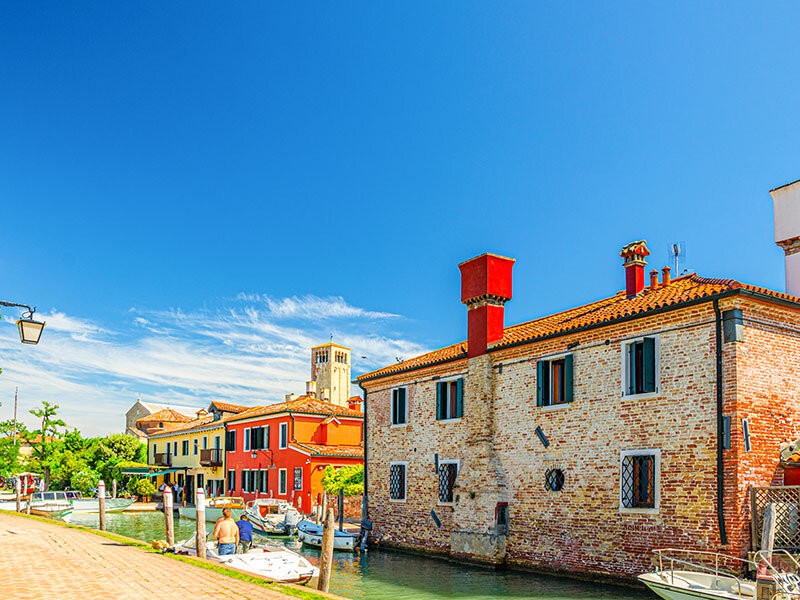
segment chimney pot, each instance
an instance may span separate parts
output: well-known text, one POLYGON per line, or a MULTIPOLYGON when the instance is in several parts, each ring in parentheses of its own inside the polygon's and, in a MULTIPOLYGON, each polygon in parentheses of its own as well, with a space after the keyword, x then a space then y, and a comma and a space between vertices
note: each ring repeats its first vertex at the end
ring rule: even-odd
POLYGON ((670 285, 671 279, 670 275, 671 271, 670 267, 666 266, 662 269, 662 286, 666 286, 670 285))
POLYGON ((291 393, 285 395, 285 400, 288 402, 290 402, 297 398, 297 397, 295 394, 291 393))
POLYGON ((644 240, 632 242, 623 247, 620 255, 624 260, 624 267, 626 271, 626 293, 629 298, 634 296, 641 292, 644 288, 644 275, 646 263, 646 257, 650 255, 649 251, 644 240))
POLYGON ((653 269, 650 273, 650 288, 654 290, 658 287, 658 271, 657 269, 653 269))
POLYGON ((313 381, 307 381, 306 384, 306 395, 311 396, 316 398, 317 390, 316 385, 317 387, 317 385, 316 381, 311 380, 313 381))
POLYGON ((512 298, 512 270, 515 260, 487 253, 459 264, 461 275, 461 300, 468 308, 468 358, 484 355, 488 345, 502 339, 504 326, 504 304, 512 298))

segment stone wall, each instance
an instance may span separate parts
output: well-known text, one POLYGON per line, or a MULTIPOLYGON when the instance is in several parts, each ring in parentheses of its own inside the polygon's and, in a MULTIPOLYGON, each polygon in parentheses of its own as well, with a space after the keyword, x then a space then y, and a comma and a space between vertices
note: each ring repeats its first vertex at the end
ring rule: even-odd
POLYGON ((778 442, 798 437, 797 420, 800 349, 796 334, 748 322, 747 317, 786 324, 798 321, 795 313, 735 297, 720 302, 722 311, 736 306, 745 310, 745 340, 723 344, 725 412, 737 423, 745 412, 751 423, 753 450, 743 453, 740 424, 734 427, 734 448, 726 453, 726 520, 730 544, 721 548, 716 514, 716 406, 715 315, 710 302, 438 366, 366 382, 369 417, 368 442, 369 518, 374 522, 373 534, 385 544, 521 567, 593 575, 634 575, 652 568, 652 548, 685 547, 743 554, 749 542, 747 486, 781 482, 778 442), (657 511, 620 511, 620 452, 656 448, 660 454, 660 505, 657 511), (657 393, 622 397, 623 341, 643 335, 657 335, 660 361, 657 393), (570 352, 574 359, 574 402, 556 407, 536 407, 536 360, 570 352), (439 377, 465 376, 464 415, 459 421, 440 422, 435 419, 435 384, 439 377), (461 461, 453 506, 438 504, 435 457, 461 461), (407 461, 407 497, 405 502, 390 501, 388 490, 390 463, 407 461), (408 425, 392 427, 390 423, 391 388, 408 385, 408 425), (509 535, 494 540, 496 503, 509 502, 509 535), (558 466, 567 476, 560 492, 545 490, 545 472, 558 466), (546 449, 533 431, 540 425, 551 444, 546 449), (441 518, 440 528, 430 515, 431 509, 441 518))

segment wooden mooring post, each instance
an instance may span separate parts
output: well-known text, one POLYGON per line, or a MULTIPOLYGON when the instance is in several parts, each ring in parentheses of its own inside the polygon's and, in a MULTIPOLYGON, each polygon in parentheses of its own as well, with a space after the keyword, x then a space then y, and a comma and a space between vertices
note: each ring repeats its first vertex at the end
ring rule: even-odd
POLYGON ((103 480, 99 480, 98 485, 99 518, 99 528, 102 532, 106 530, 105 498, 106 494, 106 489, 105 484, 103 480))
POLYGON ((343 531, 344 511, 344 500, 343 489, 340 489, 338 497, 337 508, 338 513, 339 529, 340 532, 343 531))
POLYGON ((164 490, 163 503, 163 508, 165 519, 165 536, 166 542, 170 547, 174 546, 174 524, 173 501, 173 496, 171 487, 164 490))
POLYGON ((18 476, 15 480, 16 504, 16 512, 20 512, 21 508, 21 481, 18 476))
POLYGON ((323 490, 321 504, 319 516, 319 522, 320 524, 324 523, 325 517, 327 513, 327 494, 323 490))
POLYGON ((117 494, 117 480, 113 478, 112 483, 112 498, 116 500, 117 494))
POLYGON ((332 564, 335 528, 335 520, 333 508, 328 508, 325 516, 323 526, 323 534, 321 551, 320 570, 317 589, 324 592, 328 592, 329 588, 331 568, 332 564))
POLYGON ((195 503, 196 507, 196 546, 197 558, 206 559, 206 543, 205 508, 205 494, 202 486, 197 486, 195 503))

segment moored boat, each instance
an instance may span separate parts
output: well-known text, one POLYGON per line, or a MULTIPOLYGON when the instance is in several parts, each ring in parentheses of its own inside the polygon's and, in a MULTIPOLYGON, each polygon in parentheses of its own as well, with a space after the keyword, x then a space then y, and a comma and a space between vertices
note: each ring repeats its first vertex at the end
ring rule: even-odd
MULTIPOLYGON (((244 512, 246 507, 243 498, 239 497, 219 497, 207 500, 205 508, 205 522, 213 522, 222 517, 222 511, 226 508, 230 508, 235 513, 231 516, 237 518, 244 512)), ((186 507, 178 507, 180 517, 196 520, 196 508, 191 505, 186 507)))
MULTIPOLYGON (((212 532, 208 532, 206 540, 206 556, 209 560, 272 580, 290 583, 306 583, 312 578, 319 575, 319 570, 315 567, 304 557, 275 544, 254 544, 247 553, 221 556, 217 553, 217 544, 207 538, 212 532)), ((196 555, 196 538, 192 537, 174 546, 175 553, 196 555)))
POLYGON ((259 499, 247 503, 245 511, 256 532, 262 535, 271 536, 285 536, 293 534, 298 523, 302 518, 297 510, 287 503, 283 502, 277 502, 271 499, 259 499))
MULTIPOLYGON (((309 546, 322 547, 323 530, 323 526, 304 519, 297 523, 297 536, 299 541, 309 546)), ((334 537, 334 550, 347 551, 353 552, 357 545, 359 536, 350 532, 335 530, 334 537)))
POLYGON ((27 504, 30 513, 39 516, 43 516, 52 518, 65 516, 69 514, 73 511, 71 504, 64 497, 58 498, 56 492, 37 492, 30 497, 27 504))
POLYGON ((656 571, 639 575, 638 579, 658 596, 667 600, 756 600, 762 598, 773 600, 800 600, 800 567, 793 557, 783 550, 768 552, 763 551, 756 553, 754 561, 712 552, 677 549, 659 549, 653 551, 659 557, 659 566, 656 571), (757 575, 756 580, 749 580, 734 573, 746 568, 754 569, 757 575), (736 564, 733 571, 725 568, 732 563, 736 564))

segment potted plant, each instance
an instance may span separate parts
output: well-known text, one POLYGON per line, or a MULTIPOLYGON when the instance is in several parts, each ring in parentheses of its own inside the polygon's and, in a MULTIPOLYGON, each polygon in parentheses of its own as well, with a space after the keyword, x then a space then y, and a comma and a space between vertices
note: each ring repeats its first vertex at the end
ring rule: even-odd
POLYGON ((140 479, 136 484, 136 490, 139 495, 143 498, 143 502, 149 502, 150 497, 154 495, 156 491, 154 484, 148 479, 140 479))

